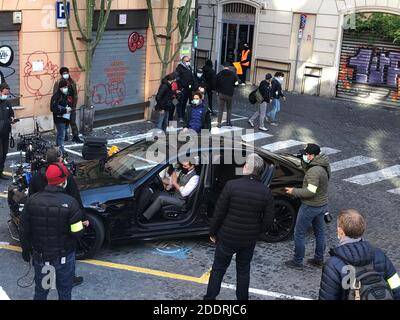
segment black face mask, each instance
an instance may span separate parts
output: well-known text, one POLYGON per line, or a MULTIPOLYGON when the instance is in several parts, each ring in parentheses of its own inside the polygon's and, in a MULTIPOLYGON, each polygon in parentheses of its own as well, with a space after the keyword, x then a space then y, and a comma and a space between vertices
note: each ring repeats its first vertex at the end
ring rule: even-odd
POLYGON ((183 174, 187 174, 189 171, 189 169, 183 168, 182 167, 181 171, 183 174))

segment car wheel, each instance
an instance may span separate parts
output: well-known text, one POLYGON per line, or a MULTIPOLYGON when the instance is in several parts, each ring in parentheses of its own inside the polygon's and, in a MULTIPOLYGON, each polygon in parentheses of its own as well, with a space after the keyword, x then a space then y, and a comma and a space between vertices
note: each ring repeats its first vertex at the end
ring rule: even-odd
POLYGON ((76 258, 80 260, 87 259, 93 257, 98 251, 101 247, 104 241, 105 235, 105 231, 104 226, 100 218, 95 215, 96 214, 90 213, 86 213, 86 216, 89 222, 89 226, 84 228, 84 234, 78 239, 78 243, 76 253, 76 258))
POLYGON ((285 240, 290 237, 293 233, 295 225, 297 213, 293 205, 289 201, 281 199, 275 199, 275 215, 272 227, 268 232, 262 235, 262 240, 269 242, 277 242, 285 240))

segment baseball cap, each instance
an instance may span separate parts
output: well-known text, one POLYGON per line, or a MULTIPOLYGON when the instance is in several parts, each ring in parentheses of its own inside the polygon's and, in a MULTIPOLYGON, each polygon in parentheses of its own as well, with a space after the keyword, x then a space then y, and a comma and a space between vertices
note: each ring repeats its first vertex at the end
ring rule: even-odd
POLYGON ((68 170, 63 163, 59 162, 55 162, 57 163, 50 164, 47 169, 46 172, 46 178, 49 186, 50 185, 58 185, 64 183, 67 179, 69 175, 69 171, 68 170))
POLYGON ((318 145, 311 143, 309 143, 302 151, 301 149, 301 154, 306 154, 319 155, 321 150, 320 151, 320 147, 318 145))
POLYGON ((265 77, 266 80, 268 80, 272 79, 272 75, 269 73, 267 73, 265 77))

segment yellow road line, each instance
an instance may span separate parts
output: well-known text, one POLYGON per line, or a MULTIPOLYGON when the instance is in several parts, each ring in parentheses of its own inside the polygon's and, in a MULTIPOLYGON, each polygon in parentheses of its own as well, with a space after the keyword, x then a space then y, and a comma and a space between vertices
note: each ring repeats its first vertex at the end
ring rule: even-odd
MULTIPOLYGON (((78 262, 92 265, 111 268, 115 269, 128 271, 145 274, 166 278, 191 282, 203 284, 207 284, 209 277, 209 270, 200 277, 196 277, 157 270, 129 265, 109 262, 105 261, 97 260, 83 260, 78 262)), ((0 245, 0 249, 11 250, 11 251, 22 252, 21 248, 19 246, 7 245, 0 245)))

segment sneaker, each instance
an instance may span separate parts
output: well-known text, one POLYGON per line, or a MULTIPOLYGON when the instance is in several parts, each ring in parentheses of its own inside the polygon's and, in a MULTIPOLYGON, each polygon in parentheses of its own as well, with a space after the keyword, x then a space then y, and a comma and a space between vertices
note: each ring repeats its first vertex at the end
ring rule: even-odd
POLYGON ((255 126, 253 121, 250 119, 249 118, 248 122, 252 128, 253 127, 255 126))
POLYGON ((72 141, 78 143, 83 143, 83 139, 82 141, 79 137, 75 136, 77 137, 73 137, 72 141))
POLYGON ((260 129, 258 130, 263 131, 267 131, 269 130, 265 127, 263 126, 258 128, 260 129))
POLYGON ((270 122, 270 125, 274 126, 278 126, 278 123, 276 122, 270 122))
POLYGON ((81 276, 74 276, 73 282, 73 286, 77 286, 83 283, 83 277, 81 276))
POLYGON ((320 268, 322 268, 324 264, 323 260, 319 260, 312 258, 314 259, 308 259, 307 261, 310 265, 320 268))
POLYGON ((304 268, 303 264, 301 263, 296 262, 293 260, 288 260, 290 261, 286 261, 285 264, 287 267, 296 269, 301 270, 304 268))
POLYGON ((217 128, 221 128, 221 124, 219 124, 218 123, 217 128))
POLYGON ((227 122, 226 125, 227 126, 232 127, 233 126, 231 122, 227 122))
POLYGON ((243 82, 244 83, 240 83, 241 86, 245 86, 247 84, 243 82))

